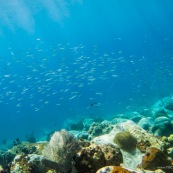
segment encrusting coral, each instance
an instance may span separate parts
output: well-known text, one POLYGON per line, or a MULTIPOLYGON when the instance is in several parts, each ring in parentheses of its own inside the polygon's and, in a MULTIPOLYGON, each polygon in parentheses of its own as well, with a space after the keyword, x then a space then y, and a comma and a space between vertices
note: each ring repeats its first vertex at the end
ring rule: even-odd
POLYGON ((148 141, 141 141, 137 143, 137 148, 143 153, 145 153, 147 148, 151 146, 150 142, 148 141))
MULTIPOLYGON (((145 173, 143 172, 138 172, 134 170, 126 168, 119 166, 106 166, 104 167, 99 169, 96 173, 145 173)), ((154 172, 144 172, 147 173, 156 173, 154 172)), ((156 172, 159 173, 164 173, 162 172, 156 172)))
POLYGON ((125 169, 120 166, 114 166, 111 172, 112 173, 133 173, 125 169))
POLYGON ((94 143, 91 143, 91 145, 87 147, 83 147, 77 154, 74 158, 75 166, 76 170, 80 173, 94 173, 99 169, 105 166, 112 165, 117 165, 117 166, 123 163, 123 159, 121 151, 116 147, 112 145, 103 145, 105 146, 98 145, 94 143))
POLYGON ((140 168, 149 170, 153 170, 153 171, 160 168, 161 169, 165 171, 167 173, 171 173, 173 172, 173 168, 171 162, 167 157, 166 154, 165 154, 160 150, 154 147, 149 147, 146 152, 142 159, 142 163, 139 166, 140 168))

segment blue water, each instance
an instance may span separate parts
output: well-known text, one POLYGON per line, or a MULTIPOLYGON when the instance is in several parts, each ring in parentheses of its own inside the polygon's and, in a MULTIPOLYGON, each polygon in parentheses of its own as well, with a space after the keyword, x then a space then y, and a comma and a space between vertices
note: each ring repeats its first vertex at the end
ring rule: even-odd
POLYGON ((1 120, 0 133, 0 140, 9 139, 21 138, 33 132, 38 137, 42 135, 47 131, 56 130, 63 128, 64 122, 68 119, 77 119, 89 117, 100 117, 104 119, 108 119, 116 116, 116 114, 132 111, 139 111, 150 106, 156 101, 161 98, 172 94, 173 78, 173 20, 172 0, 108 0, 31 0, 1 1, 0 8, 0 113, 1 120), (97 106, 90 105, 97 102, 97 106))

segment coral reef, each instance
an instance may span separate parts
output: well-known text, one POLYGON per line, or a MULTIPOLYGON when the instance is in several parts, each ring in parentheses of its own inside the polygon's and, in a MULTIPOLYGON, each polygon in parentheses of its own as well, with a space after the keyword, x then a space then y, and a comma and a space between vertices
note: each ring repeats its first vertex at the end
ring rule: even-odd
POLYGON ((83 129, 84 131, 88 131, 91 125, 95 122, 94 119, 88 118, 86 119, 84 119, 83 124, 84 128, 83 129))
POLYGON ((132 172, 131 172, 119 166, 114 166, 111 172, 112 173, 134 173, 132 172))
POLYGON ((20 144, 16 146, 15 146, 11 149, 10 150, 11 153, 16 154, 41 154, 44 147, 45 143, 34 143, 24 142, 20 144))
POLYGON ((144 129, 145 130, 150 130, 151 127, 154 123, 154 119, 151 117, 145 117, 141 119, 138 123, 138 125, 144 129))
POLYGON ((137 143, 137 148, 143 153, 145 153, 147 148, 151 146, 150 142, 148 141, 141 141, 137 143))
POLYGON ((72 123, 69 132, 65 130, 58 131, 49 135, 51 141, 45 142, 35 143, 35 138, 31 135, 28 139, 29 142, 21 142, 17 137, 13 142, 14 146, 6 151, 0 152, 0 173, 50 173, 96 173, 158 173, 173 173, 173 125, 172 98, 168 97, 158 101, 151 109, 145 109, 141 112, 129 112, 125 114, 120 114, 111 121, 106 121, 91 119, 85 119, 82 121, 72 123))
POLYGON ((64 124, 65 128, 66 129, 71 131, 75 130, 75 131, 79 130, 77 131, 83 130, 84 126, 83 121, 80 117, 78 120, 74 119, 70 119, 66 120, 64 124))
MULTIPOLYGON (((96 173, 139 173, 139 172, 136 172, 138 171, 128 169, 121 166, 106 166, 102 168, 97 171, 96 173)), ((143 173, 141 171, 140 173, 143 173)))
POLYGON ((124 132, 120 132, 116 134, 114 138, 114 142, 122 149, 126 151, 130 151, 128 152, 135 150, 137 143, 137 142, 136 138, 131 135, 128 131, 122 131, 124 132))
POLYGON ((170 111, 173 111, 173 97, 169 97, 165 99, 164 99, 163 103, 165 108, 170 111))
POLYGON ((150 145, 151 147, 155 147, 162 150, 165 150, 165 142, 164 142, 159 138, 154 136, 131 121, 127 121, 127 122, 116 124, 113 129, 109 134, 107 134, 94 138, 92 141, 98 144, 103 145, 111 143, 111 144, 116 145, 113 141, 116 134, 120 132, 127 131, 129 131, 137 140, 137 145, 138 147, 138 142, 143 148, 143 153, 142 153, 137 149, 133 152, 123 152, 123 149, 122 151, 124 163, 122 164, 125 166, 132 169, 135 169, 137 165, 141 163, 143 154, 148 146, 146 145, 150 145))
POLYGON ((47 145, 45 147, 43 151, 43 156, 49 160, 56 162, 58 162, 60 167, 61 167, 61 172, 67 172, 71 170, 71 162, 72 158, 75 154, 76 152, 79 148, 79 143, 75 137, 71 134, 69 133, 65 130, 61 130, 60 132, 55 132, 51 138, 51 139, 47 145))
POLYGON ((0 164, 4 169, 8 169, 9 165, 10 161, 11 163, 15 156, 15 154, 9 151, 5 152, 1 152, 0 155, 0 164))
POLYGON ((163 117, 168 117, 168 113, 163 109, 160 110, 155 112, 154 117, 154 118, 163 117))
POLYGON ((9 166, 11 162, 12 162, 16 155, 20 155, 37 154, 41 154, 44 147, 45 143, 34 143, 24 142, 19 144, 14 146, 14 147, 10 149, 6 152, 1 152, 0 155, 0 164, 4 169, 8 169, 9 166))
POLYGON ((170 118, 166 117, 162 117, 164 116, 156 118, 154 123, 150 130, 151 132, 152 133, 156 136, 169 136, 173 131, 173 125, 170 118))
POLYGON ((42 173, 49 172, 47 171, 53 170, 58 172, 60 169, 59 164, 55 162, 45 159, 43 156, 34 154, 30 154, 28 155, 17 155, 14 159, 14 160, 11 165, 11 169, 10 172, 13 173, 42 173))
POLYGON ((164 153, 160 150, 154 147, 149 147, 146 152, 142 159, 142 163, 138 166, 141 168, 150 170, 154 170, 159 169, 159 168, 163 170, 167 173, 169 173, 173 172, 173 168, 171 162, 168 158, 165 153, 164 153))
POLYGON ((173 143, 173 134, 172 134, 166 139, 168 139, 168 143, 169 141, 172 145, 173 143))
POLYGON ((83 147, 77 154, 74 158, 75 166, 75 167, 78 172, 89 173, 94 173, 100 168, 104 166, 111 165, 120 165, 123 161, 122 155, 119 149, 111 144, 102 146, 100 145, 96 145, 95 143, 91 143, 91 145, 87 147, 83 147))
MULTIPOLYGON (((151 146, 161 149, 164 144, 163 143, 159 138, 151 134, 147 131, 141 128, 134 123, 129 121, 127 122, 123 123, 125 124, 120 124, 123 126, 124 130, 125 130, 129 131, 131 135, 132 135, 136 138, 138 143, 142 141, 145 142, 147 141, 148 142, 152 145, 151 146)), ((116 129, 115 127, 115 129, 114 132, 116 129)))
POLYGON ((88 132, 86 131, 69 131, 69 133, 70 133, 76 137, 78 139, 86 139, 87 140, 89 136, 88 132))
POLYGON ((160 107, 160 104, 156 104, 153 113, 154 114, 150 117, 145 117, 141 118, 137 124, 144 129, 149 131, 149 132, 154 134, 156 136, 169 136, 172 132, 173 134, 173 124, 171 120, 170 114, 168 114, 168 112, 163 106, 162 104, 160 107))
POLYGON ((137 115, 132 117, 131 116, 130 120, 136 123, 137 123, 143 118, 142 115, 137 115))
POLYGON ((13 173, 18 173, 16 172, 20 173, 24 172, 27 173, 31 173, 33 170, 31 166, 31 165, 28 164, 28 156, 22 155, 17 155, 14 159, 13 163, 12 161, 10 172, 13 173))
POLYGON ((114 166, 107 166, 103 167, 96 171, 98 172, 95 173, 110 173, 112 170, 114 166))
POLYGON ((88 131, 89 137, 89 139, 91 139, 97 136, 99 136, 103 134, 102 131, 103 130, 102 126, 98 123, 96 123, 94 122, 90 127, 88 131))
POLYGON ((89 140, 93 139, 94 137, 99 136, 103 134, 109 133, 112 129, 113 127, 111 123, 107 121, 104 121, 100 123, 93 123, 90 127, 88 131, 89 135, 89 140))
POLYGON ((168 153, 168 154, 172 159, 173 161, 173 134, 172 134, 168 137, 164 137, 166 136, 162 137, 162 142, 163 140, 165 148, 164 152, 167 153, 168 153))

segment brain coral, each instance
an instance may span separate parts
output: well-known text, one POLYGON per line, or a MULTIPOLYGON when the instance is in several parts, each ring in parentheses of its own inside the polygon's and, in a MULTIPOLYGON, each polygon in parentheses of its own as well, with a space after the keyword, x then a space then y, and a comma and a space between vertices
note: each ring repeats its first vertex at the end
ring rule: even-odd
POLYGON ((137 143, 137 139, 128 132, 130 131, 122 131, 124 132, 120 132, 116 134, 114 138, 114 142, 122 149, 129 152, 134 150, 136 147, 137 143))

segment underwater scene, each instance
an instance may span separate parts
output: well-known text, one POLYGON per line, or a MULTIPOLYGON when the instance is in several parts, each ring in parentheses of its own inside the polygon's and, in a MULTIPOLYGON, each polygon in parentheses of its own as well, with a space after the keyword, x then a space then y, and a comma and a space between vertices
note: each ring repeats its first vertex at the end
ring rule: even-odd
POLYGON ((0 173, 173 173, 173 17, 173 0, 51 0, 0 0, 0 123, 0 173))

